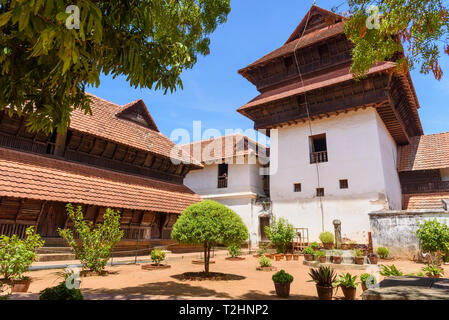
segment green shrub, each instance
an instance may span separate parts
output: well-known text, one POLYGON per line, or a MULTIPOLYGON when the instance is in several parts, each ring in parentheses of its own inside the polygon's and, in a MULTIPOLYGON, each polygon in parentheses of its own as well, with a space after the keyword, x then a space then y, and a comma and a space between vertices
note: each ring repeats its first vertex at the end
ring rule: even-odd
POLYGON ((355 249, 354 251, 353 249, 353 256, 358 257, 363 257, 364 255, 364 254, 363 250, 359 249, 355 249))
POLYGON ((45 289, 40 292, 39 300, 63 300, 67 301, 72 300, 84 300, 81 290, 73 288, 74 289, 68 289, 65 282, 63 282, 57 286, 50 288, 45 289))
POLYGON ((318 242, 312 242, 310 245, 311 248, 314 249, 319 249, 320 248, 320 244, 319 246, 318 242))
POLYGON ((339 286, 347 288, 355 288, 357 287, 359 283, 357 281, 356 283, 357 277, 358 276, 353 276, 349 273, 345 273, 347 274, 340 274, 337 279, 335 283, 335 286, 339 286))
POLYGON ((173 240, 183 244, 203 244, 205 268, 205 272, 209 273, 210 252, 213 246, 220 245, 230 246, 231 245, 241 245, 244 241, 248 239, 248 231, 240 216, 224 205, 211 200, 207 200, 194 204, 187 208, 179 218, 175 224, 171 235, 173 240))
POLYGON ((271 267, 272 265, 272 264, 271 260, 264 255, 260 257, 259 260, 260 267, 271 267))
POLYGON ((360 277, 361 282, 366 283, 367 281, 371 276, 371 274, 367 273, 363 273, 360 277))
POLYGON ((151 256, 151 260, 157 265, 160 265, 163 260, 164 262, 166 255, 167 254, 163 251, 158 249, 154 249, 153 251, 152 249, 150 256, 151 256))
POLYGON ((231 245, 229 246, 228 247, 228 251, 232 258, 235 258, 240 256, 241 254, 241 247, 238 245, 231 245))
POLYGON ((385 259, 388 258, 389 254, 389 249, 385 247, 378 247, 376 251, 379 256, 381 259, 385 259))
POLYGON ((319 236, 320 241, 324 244, 329 244, 334 243, 335 237, 334 239, 334 235, 330 232, 322 232, 319 236))
POLYGON ((403 272, 397 269, 395 265, 388 266, 382 265, 380 265, 381 269, 379 273, 383 276, 389 277, 396 276, 403 276, 403 272))
POLYGON ((441 252, 442 253, 449 253, 449 227, 444 223, 440 223, 436 219, 432 220, 428 220, 418 225, 418 229, 415 233, 419 241, 421 248, 423 252, 427 252, 433 254, 441 252))
POLYGON ((307 247, 303 249, 302 252, 304 254, 309 254, 313 255, 315 254, 315 250, 311 249, 313 248, 307 247))
POLYGON ((444 275, 444 270, 432 264, 430 264, 423 268, 422 267, 422 271, 426 276, 437 277, 443 277, 444 275))
POLYGON ((329 266, 326 267, 322 266, 318 269, 310 269, 310 271, 309 276, 313 279, 308 282, 315 282, 315 284, 321 287, 333 288, 331 287, 333 287, 336 280, 336 274, 334 269, 329 266))
POLYGON ((77 207, 76 212, 71 204, 67 204, 67 216, 73 221, 75 231, 79 236, 79 241, 75 240, 73 232, 68 229, 63 230, 59 228, 58 231, 59 235, 67 241, 74 251, 76 256, 81 262, 84 268, 94 272, 101 272, 105 268, 114 247, 121 239, 124 233, 120 228, 120 213, 108 208, 104 214, 104 223, 95 225, 90 221, 85 221, 81 206, 77 207))
POLYGON ((25 230, 26 238, 23 240, 16 235, 12 235, 10 238, 5 235, 0 235, 0 274, 7 280, 15 280, 24 278, 23 273, 27 272, 29 267, 35 260, 37 256, 36 252, 38 248, 42 247, 44 244, 39 235, 34 233, 34 226, 30 226, 25 230))
POLYGON ((273 275, 272 278, 273 282, 276 283, 284 284, 287 283, 292 283, 294 279, 294 277, 283 270, 280 270, 280 271, 273 275))
POLYGON ((277 252, 283 254, 287 252, 287 246, 292 243, 295 236, 294 228, 292 224, 288 223, 287 219, 281 218, 278 220, 274 219, 270 226, 265 226, 265 231, 268 239, 276 246, 277 252))
POLYGON ((318 258, 326 255, 325 252, 318 250, 317 251, 313 251, 315 252, 313 253, 315 258, 318 258))

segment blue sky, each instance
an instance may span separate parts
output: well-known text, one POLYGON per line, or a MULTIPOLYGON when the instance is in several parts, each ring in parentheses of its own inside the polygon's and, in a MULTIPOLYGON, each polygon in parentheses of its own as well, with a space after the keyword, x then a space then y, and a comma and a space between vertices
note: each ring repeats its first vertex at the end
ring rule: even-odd
MULTIPOLYGON (((238 74, 238 70, 280 46, 285 42, 305 15, 312 4, 313 0, 231 0, 232 11, 226 24, 220 26, 211 37, 211 54, 205 57, 200 57, 198 62, 192 70, 186 70, 182 77, 185 88, 171 94, 143 89, 135 89, 130 87, 125 78, 101 77, 101 85, 97 88, 88 88, 89 92, 120 105, 140 98, 144 100, 160 131, 168 136, 177 128, 184 128, 191 132, 193 121, 201 120, 203 129, 215 128, 224 133, 224 129, 249 129, 253 127, 253 122, 235 111, 258 94, 254 86, 238 74)), ((441 81, 434 80, 433 75, 421 75, 418 70, 412 71, 412 78, 421 105, 420 114, 425 134, 429 134, 449 131, 449 58, 446 54, 441 61, 442 69, 446 72, 441 81)), ((344 1, 317 0, 317 5, 329 10, 344 1)))

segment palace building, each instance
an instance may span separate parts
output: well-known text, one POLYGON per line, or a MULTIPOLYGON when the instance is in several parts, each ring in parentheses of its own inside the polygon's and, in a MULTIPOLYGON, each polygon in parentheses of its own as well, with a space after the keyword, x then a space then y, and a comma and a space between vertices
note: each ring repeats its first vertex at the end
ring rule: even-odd
POLYGON ((190 170, 202 168, 201 164, 191 159, 190 164, 172 164, 170 152, 175 144, 160 132, 142 100, 134 101, 123 107, 91 95, 92 116, 77 110, 72 113, 71 123, 66 133, 38 134, 29 133, 25 125, 27 119, 16 114, 10 118, 6 110, 0 113, 0 234, 23 236, 26 228, 33 225, 44 239, 53 243, 59 238, 57 228, 72 228, 65 211, 65 204, 82 205, 87 220, 100 223, 106 208, 118 209, 122 215, 121 224, 125 234, 123 240, 139 240, 141 244, 170 240, 172 226, 185 208, 194 203, 200 201, 200 197, 183 184, 184 178, 190 170))
POLYGON ((445 199, 449 199, 449 133, 424 136, 418 112, 420 106, 409 72, 399 72, 393 62, 387 61, 374 65, 363 79, 356 81, 350 72, 352 43, 344 34, 345 18, 313 5, 297 28, 282 46, 239 71, 242 76, 255 85, 260 94, 251 101, 239 108, 238 112, 254 121, 254 129, 278 129, 278 168, 270 177, 271 212, 274 216, 286 218, 297 227, 309 228, 311 240, 317 240, 319 233, 325 230, 333 231, 333 219, 341 220, 343 236, 366 243, 367 233, 373 231, 373 222, 370 213, 403 214, 408 210, 432 210, 440 212, 445 210, 445 199))

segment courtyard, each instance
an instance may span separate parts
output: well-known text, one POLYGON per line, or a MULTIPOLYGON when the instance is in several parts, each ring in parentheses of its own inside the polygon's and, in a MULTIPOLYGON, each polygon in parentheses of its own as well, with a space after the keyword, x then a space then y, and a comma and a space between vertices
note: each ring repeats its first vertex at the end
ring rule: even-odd
MULTIPOLYGON (((245 255, 245 260, 239 261, 228 261, 223 251, 218 253, 213 259, 216 263, 211 265, 211 272, 219 272, 228 274, 230 280, 224 281, 188 281, 182 280, 182 274, 186 272, 201 272, 205 266, 192 264, 192 260, 198 258, 200 254, 171 255, 167 262, 171 267, 170 269, 150 271, 143 270, 140 264, 106 266, 109 275, 103 276, 82 277, 81 290, 85 299, 98 300, 140 300, 163 299, 209 300, 213 299, 266 300, 279 299, 276 295, 271 277, 275 272, 255 271, 259 264, 258 259, 250 255, 245 255)), ((315 284, 310 282, 309 267, 303 264, 303 256, 300 256, 298 261, 273 261, 273 265, 278 271, 282 269, 291 274, 294 278, 291 288, 290 300, 318 300, 315 284)), ((32 271, 25 274, 33 279, 27 294, 14 294, 10 299, 18 299, 33 300, 38 299, 39 292, 46 288, 58 285, 62 280, 59 274, 62 270, 46 270, 32 271)), ((386 261, 381 260, 378 264, 393 265, 405 273, 416 273, 425 265, 411 261, 395 259, 386 261)), ((365 270, 347 270, 340 267, 337 271, 338 274, 349 272, 353 275, 360 276, 365 270)), ((333 299, 345 299, 340 288, 333 299)), ((361 300, 362 289, 358 285, 356 299, 361 300)), ((449 272, 445 269, 445 278, 449 276, 449 272)), ((385 277, 379 276, 380 281, 385 277)))

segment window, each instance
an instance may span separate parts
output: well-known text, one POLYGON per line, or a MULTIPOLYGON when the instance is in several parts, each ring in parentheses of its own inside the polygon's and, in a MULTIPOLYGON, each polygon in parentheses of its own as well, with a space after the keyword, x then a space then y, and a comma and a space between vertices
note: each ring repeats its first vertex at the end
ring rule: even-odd
POLYGON ((294 186, 294 192, 301 192, 301 183, 295 183, 294 186))
POLYGON ((340 189, 348 189, 348 180, 346 179, 341 180, 339 181, 340 185, 340 189))
POLYGON ((218 169, 218 188, 227 188, 228 186, 228 164, 219 164, 218 169))
POLYGON ((317 197, 324 197, 324 188, 318 188, 316 189, 317 193, 317 197))
POLYGON ((311 164, 316 163, 328 162, 327 143, 326 138, 326 134, 321 134, 319 135, 312 136, 308 139, 310 139, 310 158, 311 164))

